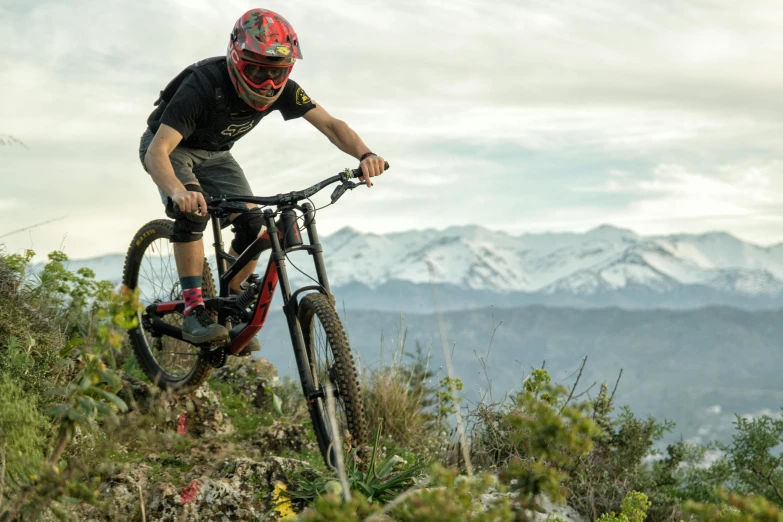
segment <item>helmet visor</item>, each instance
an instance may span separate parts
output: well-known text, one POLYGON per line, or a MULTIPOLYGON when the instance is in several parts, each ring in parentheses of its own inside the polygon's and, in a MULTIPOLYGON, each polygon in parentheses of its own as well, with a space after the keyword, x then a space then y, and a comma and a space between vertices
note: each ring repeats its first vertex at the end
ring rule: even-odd
POLYGON ((258 89, 271 87, 275 89, 281 88, 290 75, 293 65, 272 65, 255 63, 241 60, 237 65, 246 82, 251 86, 258 89))

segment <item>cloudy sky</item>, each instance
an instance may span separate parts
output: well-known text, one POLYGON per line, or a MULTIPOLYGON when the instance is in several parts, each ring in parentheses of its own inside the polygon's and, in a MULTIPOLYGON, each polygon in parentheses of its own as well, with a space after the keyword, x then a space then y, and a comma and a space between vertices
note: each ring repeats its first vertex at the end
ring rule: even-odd
MULTIPOLYGON (((319 215, 319 228, 328 233, 348 224, 363 231, 382 232, 475 223, 510 232, 581 231, 606 223, 647 234, 724 230, 762 246, 783 241, 783 97, 783 5, 777 0, 606 1, 512 0, 302 0, 297 3, 270 1, 263 5, 286 16, 300 35, 304 57, 292 74, 314 100, 353 127, 373 150, 393 164, 372 190, 356 190, 319 215)), ((223 54, 233 22, 246 10, 259 5, 239 0, 55 0, 0 0, 0 134, 11 135, 26 144, 0 146, 0 237, 9 251, 32 247, 40 253, 62 246, 74 258, 124 251, 141 223, 163 216, 156 189, 138 161, 138 141, 158 91, 183 67, 201 58, 223 54), (9 232, 52 219, 58 220, 22 233, 9 232)), ((303 120, 285 122, 276 113, 237 144, 233 151, 259 196, 302 188, 355 163, 303 120)))

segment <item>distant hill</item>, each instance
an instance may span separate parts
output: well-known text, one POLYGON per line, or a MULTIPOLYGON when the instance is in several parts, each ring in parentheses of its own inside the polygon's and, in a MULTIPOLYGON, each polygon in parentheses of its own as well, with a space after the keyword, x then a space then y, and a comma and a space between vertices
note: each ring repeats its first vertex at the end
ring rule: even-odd
MULTIPOLYGON (((619 405, 628 404, 636 414, 672 419, 677 422, 677 431, 669 437, 729 437, 734 413, 753 414, 766 409, 776 414, 783 405, 783 389, 780 385, 780 370, 783 366, 783 310, 753 312, 721 307, 713 307, 688 311, 630 311, 613 308, 586 310, 531 306, 522 308, 449 312, 443 315, 448 341, 452 347, 456 375, 465 381, 465 389, 474 401, 479 395, 478 389, 487 389, 486 377, 477 357, 486 354, 491 338, 492 346, 487 365, 487 374, 491 380, 495 399, 518 387, 531 369, 544 363, 556 379, 571 382, 583 357, 588 356, 588 363, 580 384, 580 390, 592 383, 606 381, 613 386, 622 368, 623 374, 616 397, 619 405), (493 338, 493 327, 502 321, 493 338)), ((359 353, 364 364, 370 366, 393 357, 392 341, 397 339, 401 321, 401 314, 349 310, 344 316, 352 347, 359 353), (387 349, 381 350, 381 336, 386 337, 387 349)), ((430 314, 405 314, 402 321, 407 333, 407 350, 414 351, 417 344, 425 348, 432 346, 431 368, 437 369, 444 366, 436 315, 430 314)), ((263 355, 284 372, 295 367, 282 315, 275 312, 262 332, 263 355)))

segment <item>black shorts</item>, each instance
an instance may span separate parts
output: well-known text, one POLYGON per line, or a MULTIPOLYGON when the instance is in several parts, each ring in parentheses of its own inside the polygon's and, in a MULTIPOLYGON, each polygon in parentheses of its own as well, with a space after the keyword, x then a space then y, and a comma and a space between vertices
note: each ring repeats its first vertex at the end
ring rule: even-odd
MULTIPOLYGON (((214 197, 223 195, 228 196, 253 196, 252 191, 242 169, 233 157, 229 151, 208 151, 200 149, 190 148, 180 145, 173 150, 169 157, 176 176, 183 185, 191 183, 199 184, 206 194, 214 197)), ((144 160, 147 151, 154 136, 148 128, 141 137, 139 152, 140 159, 145 169, 144 160)), ((164 206, 168 200, 168 196, 161 190, 160 193, 164 206)), ((237 206, 245 206, 238 202, 237 206)))

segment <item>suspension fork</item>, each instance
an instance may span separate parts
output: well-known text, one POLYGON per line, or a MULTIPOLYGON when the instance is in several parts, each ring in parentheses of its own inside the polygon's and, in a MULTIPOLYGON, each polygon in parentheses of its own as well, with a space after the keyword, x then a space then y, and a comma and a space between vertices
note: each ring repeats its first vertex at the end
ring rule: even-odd
POLYGON ((320 243, 318 234, 316 228, 315 217, 315 213, 310 203, 305 203, 302 207, 304 210, 304 221, 310 246, 309 252, 313 257, 317 278, 319 283, 326 293, 330 300, 334 299, 331 293, 330 287, 325 266, 323 259, 323 249, 320 243))
POLYGON ((304 339, 299 321, 294 307, 287 306, 292 297, 290 284, 285 263, 285 251, 281 246, 273 213, 271 209, 264 209, 264 216, 265 223, 272 246, 271 258, 277 268, 280 288, 284 303, 283 309, 285 314, 293 347, 297 368, 305 397, 309 400, 316 391, 318 386, 316 369, 308 360, 304 339))

